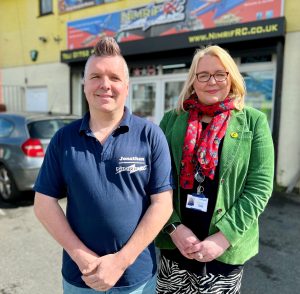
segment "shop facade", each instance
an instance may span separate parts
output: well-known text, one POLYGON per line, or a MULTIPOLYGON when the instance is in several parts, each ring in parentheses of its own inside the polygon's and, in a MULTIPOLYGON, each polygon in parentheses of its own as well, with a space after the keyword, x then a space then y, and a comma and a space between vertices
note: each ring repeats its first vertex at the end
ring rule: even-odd
POLYGON ((105 35, 115 37, 130 68, 130 91, 127 104, 131 111, 158 124, 165 111, 175 106, 194 53, 196 49, 209 44, 217 44, 228 50, 235 59, 245 79, 247 86, 246 104, 256 107, 266 113, 274 141, 276 157, 276 184, 286 189, 300 188, 300 138, 298 129, 300 124, 300 86, 299 79, 300 59, 299 51, 300 43, 299 0, 293 0, 155 0, 110 0, 106 1, 80 0, 40 0, 39 3, 49 2, 47 13, 42 14, 27 1, 12 0, 0 2, 0 11, 5 12, 0 19, 0 49, 2 58, 0 62, 0 104, 5 104, 8 110, 47 111, 83 115, 88 109, 83 90, 82 80, 85 63, 99 37, 105 35), (32 52, 38 53, 33 59, 32 52), (19 13, 14 13, 17 6, 19 13))
POLYGON ((209 44, 217 44, 228 50, 235 59, 245 79, 247 88, 246 103, 266 113, 276 148, 278 146, 284 51, 285 33, 285 19, 283 15, 282 1, 265 1, 263 5, 258 5, 258 1, 232 1, 226 6, 222 0, 224 6, 211 2, 191 1, 161 1, 157 4, 152 3, 148 5, 120 11, 107 15, 102 15, 74 21, 68 23, 68 50, 61 51, 61 62, 70 65, 71 95, 71 107, 72 113, 82 114, 87 110, 87 106, 82 89, 82 80, 85 62, 92 51, 92 47, 100 35, 109 35, 115 37, 119 42, 121 49, 130 69, 130 89, 127 104, 129 108, 133 113, 151 120, 158 124, 165 111, 175 107, 184 82, 194 53, 196 49, 209 44), (175 4, 169 8, 165 5, 171 3, 175 4), (203 2, 203 8, 198 2, 203 2))

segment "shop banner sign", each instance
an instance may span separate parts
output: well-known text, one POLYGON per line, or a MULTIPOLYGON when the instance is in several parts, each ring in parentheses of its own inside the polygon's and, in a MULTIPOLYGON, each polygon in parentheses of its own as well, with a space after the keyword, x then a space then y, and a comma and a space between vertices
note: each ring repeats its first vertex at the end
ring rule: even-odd
POLYGON ((119 11, 112 13, 68 22, 67 27, 68 49, 76 49, 94 46, 100 36, 111 36, 117 39, 118 42, 123 42, 141 40, 151 37, 159 37, 217 28, 230 25, 236 25, 250 22, 268 20, 283 16, 283 0, 208 0, 204 1, 194 0, 171 0, 167 1, 154 1, 145 6, 119 11))
POLYGON ((111 2, 120 1, 118 0, 59 0, 58 3, 58 7, 59 13, 63 13, 80 9, 97 5, 111 2))

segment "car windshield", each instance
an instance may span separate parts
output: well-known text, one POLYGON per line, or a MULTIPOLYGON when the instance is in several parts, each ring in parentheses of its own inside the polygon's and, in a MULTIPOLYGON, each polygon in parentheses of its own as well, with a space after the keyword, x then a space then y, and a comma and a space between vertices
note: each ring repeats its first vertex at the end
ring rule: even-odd
POLYGON ((32 122, 28 124, 28 128, 29 132, 31 138, 45 139, 49 139, 53 137, 53 136, 57 130, 75 120, 70 118, 66 118, 64 119, 53 119, 37 121, 32 122))

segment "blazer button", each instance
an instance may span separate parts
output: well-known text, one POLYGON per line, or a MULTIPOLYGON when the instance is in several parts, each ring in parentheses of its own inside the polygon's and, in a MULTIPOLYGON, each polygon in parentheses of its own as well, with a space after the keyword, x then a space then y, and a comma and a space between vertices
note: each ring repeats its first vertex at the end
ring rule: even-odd
POLYGON ((231 132, 230 135, 232 138, 238 138, 238 133, 236 132, 231 132))
POLYGON ((223 184, 225 180, 222 178, 220 182, 222 183, 220 184, 223 184))
POLYGON ((218 211, 217 212, 218 214, 222 213, 223 210, 220 208, 216 210, 218 211))

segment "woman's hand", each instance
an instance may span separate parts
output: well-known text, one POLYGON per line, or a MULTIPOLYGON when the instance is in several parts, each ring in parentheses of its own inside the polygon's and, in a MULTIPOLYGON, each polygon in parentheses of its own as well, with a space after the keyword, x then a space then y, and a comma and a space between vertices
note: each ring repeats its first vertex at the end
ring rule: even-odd
POLYGON ((222 232, 218 232, 208 237, 204 240, 195 245, 191 248, 186 249, 188 257, 198 260, 200 262, 209 262, 219 257, 220 256, 229 248, 230 244, 222 232))
POLYGON ((194 246, 194 244, 196 244, 200 242, 200 241, 196 236, 189 228, 182 224, 180 224, 176 229, 170 236, 171 236, 173 242, 179 250, 183 256, 184 256, 189 259, 193 259, 194 257, 189 255, 188 252, 193 252, 195 251, 194 246))

